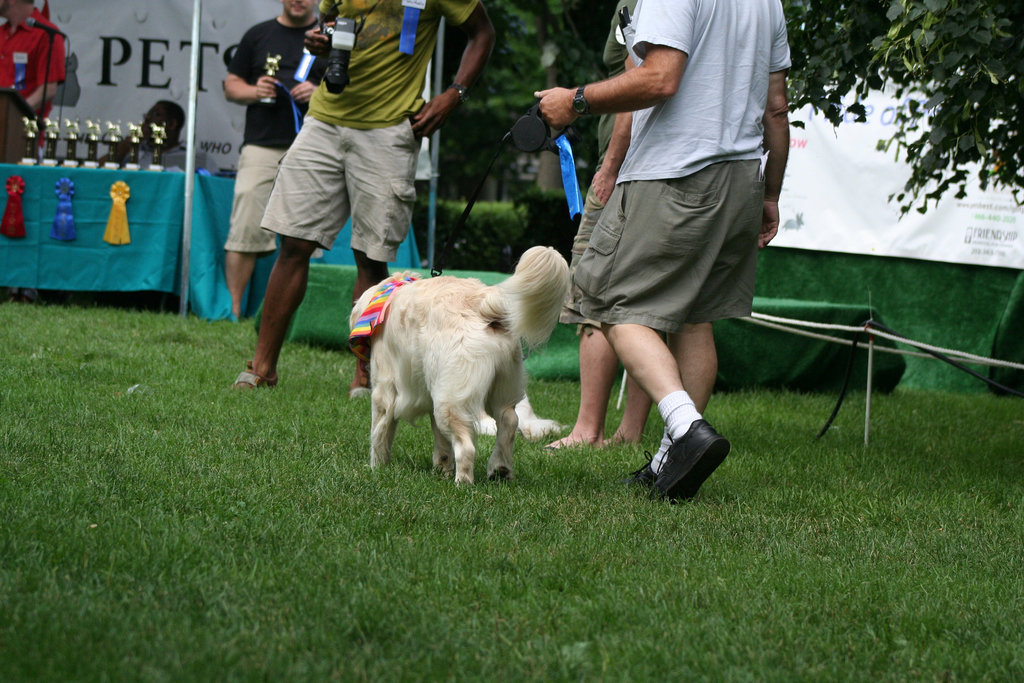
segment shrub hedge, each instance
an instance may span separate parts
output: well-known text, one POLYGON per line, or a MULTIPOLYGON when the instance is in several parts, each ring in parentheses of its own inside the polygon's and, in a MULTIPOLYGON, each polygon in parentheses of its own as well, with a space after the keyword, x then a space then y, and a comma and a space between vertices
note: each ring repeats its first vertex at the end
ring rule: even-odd
MULTIPOLYGON (((508 202, 478 201, 473 207, 458 237, 448 262, 440 264, 445 269, 511 272, 520 255, 533 245, 552 245, 569 260, 576 226, 569 218, 565 197, 562 192, 532 188, 508 202)), ((435 266, 441 258, 446 240, 466 207, 466 201, 438 199, 436 211, 435 266)), ((418 195, 413 217, 413 227, 422 263, 426 264, 428 255, 428 226, 429 198, 425 192, 418 195)))

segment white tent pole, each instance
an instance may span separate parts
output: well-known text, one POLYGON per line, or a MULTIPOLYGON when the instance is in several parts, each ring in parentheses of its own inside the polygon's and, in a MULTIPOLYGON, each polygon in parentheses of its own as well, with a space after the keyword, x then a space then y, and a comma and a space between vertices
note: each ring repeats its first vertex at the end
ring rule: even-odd
POLYGON ((180 280, 180 300, 179 311, 182 316, 187 315, 189 294, 190 259, 193 197, 195 181, 195 159, 196 115, 198 91, 200 46, 201 0, 194 0, 192 26, 190 64, 190 75, 189 96, 187 109, 186 142, 186 158, 182 244, 182 263, 180 280))
MULTIPOLYGON (((428 237, 427 252, 428 268, 434 268, 436 229, 437 186, 439 174, 439 156, 440 130, 436 130, 431 137, 430 149, 431 171, 429 186, 428 223, 428 237)), ((442 18, 438 28, 438 34, 432 71, 433 79, 433 97, 441 92, 442 84, 443 62, 445 31, 445 20, 442 18)))
POLYGON ((866 401, 865 410, 864 445, 869 446, 869 439, 871 412, 871 405, 873 382, 874 339, 874 335, 869 334, 867 361, 866 401))

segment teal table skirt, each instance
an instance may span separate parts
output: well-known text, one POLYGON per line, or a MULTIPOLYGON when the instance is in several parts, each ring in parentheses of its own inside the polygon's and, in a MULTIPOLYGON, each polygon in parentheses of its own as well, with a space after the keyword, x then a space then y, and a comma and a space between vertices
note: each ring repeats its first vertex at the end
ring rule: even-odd
MULTIPOLYGON (((174 292, 178 291, 179 259, 182 230, 184 174, 172 173, 11 165, 0 164, 3 182, 16 175, 24 180, 22 203, 26 234, 23 238, 0 237, 0 285, 75 291, 155 291, 174 292), (117 181, 126 181, 132 193, 126 204, 130 237, 130 244, 115 246, 102 241, 112 206, 110 188, 117 181), (60 178, 70 178, 74 185, 72 207, 77 237, 70 241, 51 239, 50 234, 58 204, 56 185, 60 178)), ((8 199, 3 197, 5 210, 8 199)))
MULTIPOLYGON (((3 181, 18 175, 26 182, 22 202, 26 236, 19 239, 0 235, 0 286, 73 291, 158 291, 180 294, 181 284, 185 177, 183 173, 28 166, 0 164, 3 181), (112 206, 110 187, 118 180, 128 183, 131 195, 126 205, 131 243, 117 246, 102 241, 112 206), (75 185, 72 207, 77 236, 72 242, 49 238, 58 204, 56 186, 59 179, 68 177, 75 185)), ((231 302, 224 278, 224 244, 228 235, 235 180, 205 175, 195 176, 189 255, 189 307, 196 316, 212 320, 230 318, 231 302)), ((250 316, 259 309, 276 253, 259 260, 246 296, 245 310, 250 316)), ((319 263, 338 265, 355 264, 348 245, 352 228, 347 223, 336 240, 337 248, 315 260, 319 263)), ((418 266, 418 252, 411 228, 391 268, 418 266)))

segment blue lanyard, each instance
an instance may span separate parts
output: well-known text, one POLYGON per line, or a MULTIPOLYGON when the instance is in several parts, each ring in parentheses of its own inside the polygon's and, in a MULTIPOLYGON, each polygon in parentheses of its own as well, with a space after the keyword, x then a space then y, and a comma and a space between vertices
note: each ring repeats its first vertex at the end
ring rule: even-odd
POLYGON ((275 84, 283 91, 288 98, 292 108, 294 126, 296 134, 301 130, 302 124, 302 116, 296 102, 289 91, 280 83, 275 84))

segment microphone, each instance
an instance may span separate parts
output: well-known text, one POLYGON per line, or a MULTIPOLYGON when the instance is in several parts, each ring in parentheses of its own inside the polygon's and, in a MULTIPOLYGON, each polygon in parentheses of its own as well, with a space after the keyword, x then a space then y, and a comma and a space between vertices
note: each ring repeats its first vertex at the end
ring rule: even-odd
POLYGON ((67 39, 67 35, 58 29, 49 25, 42 23, 31 17, 30 17, 25 20, 25 24, 30 27, 38 28, 52 35, 60 35, 67 39))

